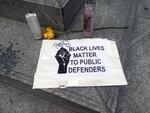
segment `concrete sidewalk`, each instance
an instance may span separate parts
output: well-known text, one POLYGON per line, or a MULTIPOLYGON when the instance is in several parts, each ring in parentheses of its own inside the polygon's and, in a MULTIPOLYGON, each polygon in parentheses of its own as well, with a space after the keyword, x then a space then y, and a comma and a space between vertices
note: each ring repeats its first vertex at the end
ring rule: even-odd
MULTIPOLYGON (((150 11, 146 8, 149 6, 143 6, 143 3, 147 5, 146 1, 141 3, 139 8, 139 0, 111 0, 111 2, 108 0, 102 0, 98 2, 96 12, 95 28, 102 27, 118 27, 129 26, 129 29, 112 29, 98 30, 94 32, 94 37, 98 38, 98 37, 111 39, 116 41, 119 50, 120 56, 129 84, 128 86, 120 87, 98 87, 76 88, 58 89, 36 90, 31 89, 33 81, 33 76, 36 69, 37 62, 41 44, 41 41, 39 41, 32 39, 32 35, 26 24, 17 21, 2 17, 0 17, 0 82, 2 82, 0 86, 0 109, 2 113, 6 113, 12 111, 18 113, 23 112, 25 105, 29 111, 24 111, 26 113, 33 111, 38 108, 35 107, 39 105, 39 113, 43 112, 47 113, 49 112, 58 113, 67 112, 72 113, 76 112, 81 113, 87 112, 92 113, 96 112, 105 113, 115 113, 115 109, 117 113, 138 113, 140 112, 149 113, 149 93, 148 95, 149 89, 149 74, 150 76, 149 67, 149 45, 149 20, 146 12, 150 11), (58 105, 61 110, 52 111, 49 109, 56 109, 58 105), (16 109, 16 104, 22 105, 22 107, 16 109), (13 103, 6 98, 10 99, 16 99, 13 103), (19 95, 19 92, 22 92, 24 96, 23 97, 19 95), (8 85, 10 85, 18 88, 12 88, 8 85), (30 101, 22 102, 26 99, 30 101), (35 100, 37 99, 41 100, 38 102, 35 100), (8 107, 10 109, 5 109, 4 107, 8 107), (32 97, 37 98, 32 100, 32 97), (139 104, 141 101, 143 105, 139 104), (21 98, 23 100, 17 100, 21 98), (34 107, 30 107, 31 104, 34 107), (13 95, 11 96, 10 91, 13 95), (53 105, 51 108, 51 103, 53 105), (135 108, 138 106, 138 109, 135 108)), ((82 9, 76 17, 69 30, 78 30, 82 29, 82 9)), ((68 36, 64 35, 57 39, 67 39, 84 38, 82 32, 69 34, 68 36)))

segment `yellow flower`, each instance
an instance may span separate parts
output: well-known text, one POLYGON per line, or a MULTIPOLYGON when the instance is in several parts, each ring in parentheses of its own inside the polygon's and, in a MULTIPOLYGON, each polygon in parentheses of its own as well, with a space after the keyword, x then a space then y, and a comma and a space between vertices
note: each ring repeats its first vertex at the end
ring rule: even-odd
POLYGON ((50 27, 46 28, 47 31, 52 31, 54 30, 50 27))
POLYGON ((55 35, 54 31, 51 27, 47 27, 49 28, 46 28, 46 32, 43 33, 43 35, 45 39, 49 39, 49 40, 53 39, 55 35))

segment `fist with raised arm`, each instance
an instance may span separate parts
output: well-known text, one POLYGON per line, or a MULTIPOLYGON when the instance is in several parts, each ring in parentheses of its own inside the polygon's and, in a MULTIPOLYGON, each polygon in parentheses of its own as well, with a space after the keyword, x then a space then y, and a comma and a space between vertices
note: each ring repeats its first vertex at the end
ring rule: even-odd
POLYGON ((62 46, 59 51, 58 49, 58 52, 57 52, 55 57, 59 64, 58 74, 59 72, 59 74, 63 73, 67 73, 67 66, 69 62, 71 54, 64 48, 62 46))

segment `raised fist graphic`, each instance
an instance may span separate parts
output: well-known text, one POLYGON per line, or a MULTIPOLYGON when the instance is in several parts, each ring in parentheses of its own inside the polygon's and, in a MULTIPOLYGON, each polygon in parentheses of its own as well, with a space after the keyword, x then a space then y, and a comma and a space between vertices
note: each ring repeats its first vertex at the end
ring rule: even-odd
POLYGON ((59 74, 66 73, 67 73, 67 66, 69 62, 71 54, 64 48, 62 46, 59 51, 58 49, 58 52, 57 52, 55 57, 57 60, 59 64, 58 74, 59 72, 59 74))

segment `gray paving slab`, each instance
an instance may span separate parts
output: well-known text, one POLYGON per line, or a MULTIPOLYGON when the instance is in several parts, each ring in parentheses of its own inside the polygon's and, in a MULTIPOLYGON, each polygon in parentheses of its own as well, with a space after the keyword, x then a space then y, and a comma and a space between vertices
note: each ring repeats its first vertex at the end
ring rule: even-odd
POLYGON ((141 40, 141 36, 142 37, 147 34, 150 30, 149 29, 150 23, 149 25, 150 19, 147 19, 140 17, 137 16, 134 21, 134 23, 132 33, 130 37, 132 41, 133 39, 134 41, 132 43, 135 41, 141 40))
POLYGON ((30 94, 26 92, 10 86, 6 84, 4 84, 0 82, 0 113, 77 113, 74 111, 69 110, 71 109, 67 109, 51 102, 46 100, 41 99, 38 97, 30 94))
POLYGON ((129 47, 128 48, 128 53, 126 62, 125 67, 125 74, 126 74, 129 85, 125 87, 120 88, 119 92, 120 92, 118 99, 118 103, 116 111, 116 113, 149 113, 150 111, 150 107, 149 109, 150 103, 150 80, 149 82, 150 76, 150 49, 149 51, 150 45, 150 20, 145 19, 138 17, 136 17, 134 25, 133 30, 132 40, 129 47))
MULTIPOLYGON (((41 45, 41 41, 37 41, 33 39, 32 40, 32 35, 29 30, 27 25, 23 23, 11 20, 5 18, 1 18, 0 21, 0 22, 5 23, 6 23, 7 28, 5 29, 4 25, 2 23, 2 27, 0 33, 0 47, 1 50, 0 55, 0 73, 1 77, 0 81, 4 82, 3 76, 4 77, 8 80, 7 83, 16 87, 16 86, 20 86, 22 90, 29 88, 31 89, 33 83, 33 78, 36 68, 41 45), (22 86, 20 83, 20 82, 25 84, 31 86, 31 87, 22 86), (13 79, 14 81, 9 80, 9 78, 13 79), (14 82, 17 81, 18 81, 18 83, 14 82)), ((59 99, 55 99, 58 98, 52 95, 56 95, 63 98, 62 94, 63 96, 63 92, 57 93, 55 90, 57 89, 50 89, 46 90, 42 90, 48 94, 50 93, 50 98, 48 95, 47 98, 49 100, 57 101, 58 104, 65 101, 59 99)), ((71 109, 76 109, 75 105, 74 104, 72 105, 71 104, 69 105, 74 107, 74 108, 71 109)), ((78 112, 88 112, 85 110, 81 110, 78 112)), ((65 99, 70 100, 71 96, 70 98, 66 97, 65 97, 65 99)), ((33 92, 30 90, 31 93, 34 93, 34 90, 33 92)), ((74 99, 71 100, 75 100, 75 97, 74 99)), ((78 110, 77 108, 76 113, 78 110)), ((69 95, 69 90, 68 93, 69 95)))
POLYGON ((150 19, 150 0, 141 0, 140 3, 137 15, 144 18, 150 19))
MULTIPOLYGON (((0 32, 1 36, 0 38, 1 42, 0 41, 1 49, 1 53, 0 57, 1 65, 1 69, 0 74, 3 76, 7 77, 11 77, 12 79, 20 81, 31 86, 32 86, 33 80, 33 76, 36 69, 37 62, 38 60, 38 56, 40 51, 41 41, 37 41, 33 39, 32 40, 32 35, 29 30, 26 24, 11 20, 7 19, 1 18, 2 21, 4 19, 3 24, 4 22, 6 23, 8 28, 4 29, 0 32), (16 39, 15 37, 20 37, 16 39), (10 25, 9 28, 7 25, 10 25), (8 54, 7 58, 6 54, 8 54)), ((113 88, 109 87, 105 89, 106 88, 96 88, 92 87, 90 88, 77 88, 57 89, 48 89, 43 91, 50 93, 51 93, 60 97, 67 99, 71 101, 82 105, 90 108, 97 111, 101 111, 105 112, 110 109, 114 112, 116 103, 117 92, 117 88, 113 88), (112 95, 107 94, 109 89, 109 92, 112 92, 112 95), (105 97, 101 97, 100 94, 104 96, 105 97), (107 100, 107 107, 105 101, 107 100), (99 91, 103 91, 103 94, 100 92, 99 91), (108 110, 108 104, 110 108, 108 110), (87 92, 91 92, 92 93, 87 93, 87 92)), ((123 34, 123 30, 118 31, 118 30, 110 30, 105 31, 101 31, 100 34, 97 32, 94 33, 95 37, 107 37, 114 40, 118 40, 117 37, 123 34), (111 31, 111 36, 110 34, 111 31)), ((83 37, 83 33, 76 33, 74 34, 69 34, 68 36, 72 38, 77 38, 83 37)), ((66 35, 61 37, 57 39, 67 39, 66 35)), ((120 41, 116 42, 119 44, 120 41)))
MULTIPOLYGON (((10 78, 14 80, 20 81, 22 83, 29 85, 31 89, 33 81, 33 76, 36 69, 37 62, 38 60, 38 56, 40 51, 41 41, 37 41, 32 39, 32 35, 28 28, 26 24, 12 20, 0 17, 0 46, 1 50, 0 55, 0 60, 1 64, 0 65, 1 69, 0 73, 1 75, 0 77, 6 80, 5 78, 10 78)), ((57 96, 78 104, 96 111, 104 113, 114 113, 115 111, 118 93, 118 87, 90 87, 88 88, 77 88, 55 89, 47 89, 43 91, 49 94, 57 95, 57 96), (92 93, 86 93, 90 91, 92 93)), ((132 20, 128 18, 134 18, 134 11, 131 10, 137 5, 133 5, 136 0, 131 1, 129 0, 124 1, 124 0, 105 0, 98 1, 96 12, 96 16, 95 27, 120 27, 128 25, 128 20, 130 24, 132 20)), ((127 46, 125 39, 125 33, 128 30, 120 29, 106 29, 104 30, 98 30, 94 32, 94 37, 98 38, 98 37, 111 39, 116 41, 119 51, 121 58, 122 64, 124 65, 123 60, 124 62, 126 54, 125 50, 127 46)), ((79 15, 78 15, 69 30, 78 30, 82 29, 82 9, 79 15)), ((83 33, 82 32, 78 33, 74 33, 62 36, 57 39, 66 39, 83 38, 83 33)), ((22 88, 27 89, 21 85, 20 85, 22 88)), ((11 84, 12 82, 6 81, 11 84)), ((15 82, 16 86, 18 84, 15 82)))
MULTIPOLYGON (((129 14, 134 4, 135 6, 137 1, 138 0, 124 0, 126 1, 122 0, 97 0, 96 10, 95 15, 95 19, 94 28, 112 27, 120 27, 127 26, 127 21, 129 17, 129 14)), ((70 29, 77 30, 82 30, 83 21, 82 23, 83 17, 83 7, 82 9, 78 14, 73 22, 71 27, 70 28, 70 29)))

